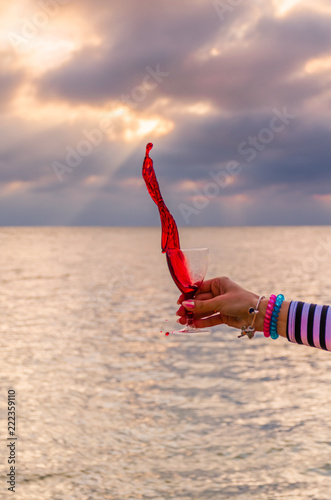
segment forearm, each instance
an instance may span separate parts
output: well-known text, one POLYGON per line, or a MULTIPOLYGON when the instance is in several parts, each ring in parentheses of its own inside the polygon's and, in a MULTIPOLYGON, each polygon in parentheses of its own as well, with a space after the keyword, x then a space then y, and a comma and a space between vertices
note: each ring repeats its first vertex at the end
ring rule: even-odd
MULTIPOLYGON (((318 305, 305 302, 291 301, 284 301, 281 307, 277 324, 277 333, 281 336, 286 337, 290 342, 317 348, 322 349, 327 351, 331 351, 331 306, 325 305, 318 305)), ((262 299, 260 307, 259 319, 256 326, 256 330, 263 331, 264 320, 268 303, 268 300, 262 299)))

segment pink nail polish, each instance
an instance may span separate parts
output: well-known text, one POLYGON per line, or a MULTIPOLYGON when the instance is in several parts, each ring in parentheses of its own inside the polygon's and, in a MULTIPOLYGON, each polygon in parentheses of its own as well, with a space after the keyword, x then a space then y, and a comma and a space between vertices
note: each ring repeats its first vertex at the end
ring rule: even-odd
POLYGON ((183 301, 182 305, 186 308, 189 309, 193 309, 194 307, 194 301, 192 300, 186 300, 188 301, 183 301))

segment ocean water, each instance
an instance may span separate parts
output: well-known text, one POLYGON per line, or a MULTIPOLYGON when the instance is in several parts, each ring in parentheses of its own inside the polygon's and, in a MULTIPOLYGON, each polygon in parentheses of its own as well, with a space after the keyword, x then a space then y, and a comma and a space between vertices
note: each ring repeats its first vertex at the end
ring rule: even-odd
MULTIPOLYGON (((16 499, 33 500, 166 499, 329 500, 331 488, 331 353, 291 344, 285 339, 271 340, 258 333, 253 340, 237 338, 238 332, 223 326, 213 328, 211 334, 166 337, 161 331, 175 327, 178 293, 166 267, 165 257, 160 253, 160 228, 1 228, 0 233, 0 313, 0 420, 2 437, 0 451, 0 498, 7 498, 8 451, 7 444, 7 390, 13 388, 16 392, 17 435, 16 448, 16 499)), ((331 304, 331 227, 280 227, 273 228, 185 228, 180 231, 183 247, 210 247, 210 260, 207 277, 226 275, 258 293, 284 293, 287 298, 331 304)))

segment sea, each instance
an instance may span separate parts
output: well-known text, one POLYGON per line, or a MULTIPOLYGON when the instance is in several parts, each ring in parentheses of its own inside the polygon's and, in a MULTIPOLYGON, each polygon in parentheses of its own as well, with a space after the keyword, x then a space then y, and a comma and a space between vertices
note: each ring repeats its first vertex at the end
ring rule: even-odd
MULTIPOLYGON (((331 352, 292 344, 282 337, 275 341, 257 333, 253 339, 238 338, 239 332, 226 326, 213 327, 211 333, 165 336, 165 332, 177 327, 176 318, 178 291, 170 276, 160 245, 160 228, 88 227, 0 227, 0 429, 0 497, 21 500, 141 500, 281 500, 331 500, 331 352), (15 434, 10 436, 8 430, 8 390, 15 400, 15 434), (11 450, 15 454, 15 494, 9 490, 11 450)), ((207 278, 226 276, 259 294, 283 293, 287 300, 301 300, 323 304, 331 304, 331 226, 291 227, 180 228, 182 248, 209 247, 207 278)))

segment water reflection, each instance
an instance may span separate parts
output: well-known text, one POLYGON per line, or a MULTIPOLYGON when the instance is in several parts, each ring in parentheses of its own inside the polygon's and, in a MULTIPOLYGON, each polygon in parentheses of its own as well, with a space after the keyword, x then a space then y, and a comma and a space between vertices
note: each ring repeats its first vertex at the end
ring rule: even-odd
MULTIPOLYGON (((140 498, 227 499, 329 499, 331 432, 329 415, 331 354, 282 341, 268 342, 262 338, 238 340, 235 333, 219 327, 208 336, 170 338, 159 334, 166 319, 174 322, 177 294, 159 250, 159 229, 125 229, 20 228, 1 230, 2 310, 0 362, 3 410, 8 387, 14 387, 18 395, 18 489, 15 497, 23 499, 136 499, 140 498)), ((209 276, 227 274, 259 292, 284 292, 287 297, 330 302, 331 266, 322 265, 313 272, 302 270, 300 281, 287 279, 293 271, 298 274, 304 262, 312 255, 318 238, 331 232, 329 228, 186 229, 182 231, 183 246, 199 246, 199 237, 211 250, 209 276)), ((4 451, 0 474, 4 490, 7 467, 4 451)), ((1 410, 2 428, 6 427, 6 412, 1 410)))

